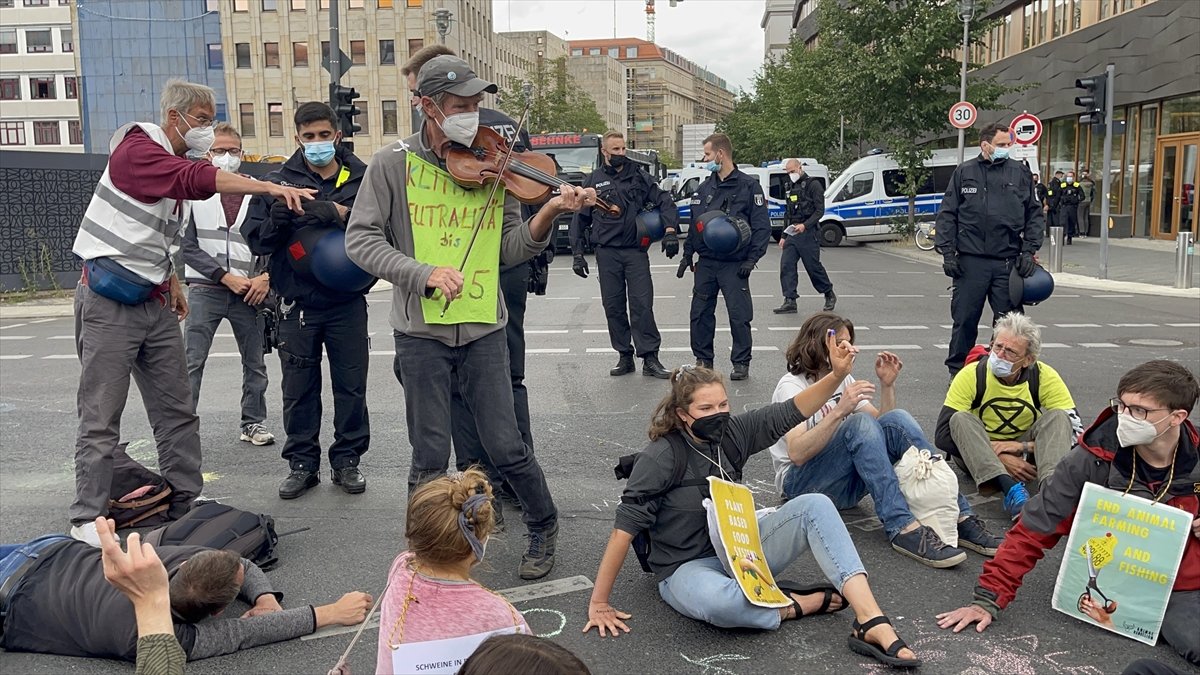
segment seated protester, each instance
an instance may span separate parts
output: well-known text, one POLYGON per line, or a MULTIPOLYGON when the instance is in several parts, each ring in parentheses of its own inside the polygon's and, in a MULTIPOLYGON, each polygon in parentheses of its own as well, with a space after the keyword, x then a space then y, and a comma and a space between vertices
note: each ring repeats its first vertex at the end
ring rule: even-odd
POLYGON ((469 636, 504 629, 530 633, 522 614, 501 596, 470 579, 471 569, 483 559, 488 540, 495 527, 495 515, 491 487, 483 471, 474 467, 463 472, 437 478, 416 488, 408 505, 405 532, 408 548, 396 558, 389 573, 387 590, 381 602, 376 671, 379 675, 408 672, 394 661, 393 651, 402 645, 469 636))
POLYGON ((497 675, 511 673, 518 673, 526 675, 591 675, 590 671, 581 659, 567 649, 550 640, 532 635, 513 634, 493 636, 484 641, 463 664, 457 675, 497 675))
POLYGON ((732 416, 721 374, 704 367, 685 366, 673 372, 671 390, 656 408, 649 432, 651 442, 635 463, 616 515, 616 521, 597 573, 584 632, 595 626, 601 636, 631 630, 624 621, 632 616, 609 605, 611 591, 635 534, 647 530, 652 545, 647 561, 657 577, 659 594, 676 612, 724 628, 778 629, 783 621, 852 607, 856 616, 850 641, 852 649, 889 665, 913 667, 922 663, 897 635, 872 596, 862 564, 842 520, 825 495, 801 495, 758 521, 767 566, 778 574, 810 549, 832 588, 804 589, 783 580, 777 584, 794 602, 779 609, 755 606, 747 600, 737 582, 727 575, 711 541, 706 510, 700 504, 708 495, 708 485, 687 485, 687 481, 714 475, 738 477, 750 456, 764 450, 820 408, 850 371, 856 351, 847 341, 836 345, 834 335, 827 336, 832 372, 790 400, 732 416), (683 484, 666 491, 673 473, 672 433, 689 448, 683 484))
POLYGON ((959 632, 976 622, 981 633, 1014 598, 1026 573, 1070 531, 1084 484, 1091 483, 1179 508, 1193 515, 1192 525, 1161 626, 1160 636, 1191 664, 1200 666, 1200 516, 1200 502, 1194 487, 1200 484, 1200 435, 1188 418, 1200 396, 1200 385, 1194 375, 1178 363, 1161 360, 1144 363, 1126 373, 1119 381, 1117 395, 1058 466, 1056 473, 1029 502, 993 560, 985 562, 971 605, 938 615, 939 626, 959 632))
MULTIPOLYGON (((136 661, 139 623, 133 604, 124 592, 107 582, 102 550, 62 535, 50 535, 19 546, 0 546, 0 587, 8 591, 0 601, 4 617, 2 644, 5 650, 136 661)), ((279 602, 283 595, 274 591, 260 568, 232 552, 193 546, 161 546, 156 551, 169 576, 169 596, 175 636, 189 660, 196 660, 299 637, 329 625, 354 625, 364 620, 373 599, 365 593, 350 592, 333 604, 282 609, 279 602), (215 618, 237 597, 253 606, 240 618, 215 618)))
MULTIPOLYGON (((950 568, 966 559, 966 552, 945 543, 934 530, 915 519, 901 490, 894 466, 911 446, 937 452, 910 413, 896 407, 895 382, 904 364, 894 353, 881 352, 874 365, 881 387, 881 410, 870 403, 875 386, 848 374, 821 408, 771 447, 777 485, 786 501, 808 492, 828 495, 838 509, 852 508, 869 492, 893 549, 933 568, 950 568)), ((824 337, 834 330, 838 341, 855 342, 854 323, 831 312, 820 312, 808 317, 786 352, 788 372, 781 378, 771 399, 775 402, 788 400, 827 377, 831 368, 824 337)), ((988 556, 993 555, 1002 538, 991 535, 960 493, 957 498, 959 512, 958 529, 960 545, 988 556)))
POLYGON ((1004 508, 1015 520, 1029 497, 1025 483, 1036 479, 1044 483, 1053 473, 1061 458, 1066 455, 1082 428, 1072 396, 1059 374, 1047 364, 1039 361, 1041 342, 1040 329, 1025 314, 1013 312, 1002 316, 995 325, 991 350, 987 359, 961 369, 952 381, 937 423, 936 440, 938 446, 956 457, 983 493, 999 490, 1004 496, 1004 508))

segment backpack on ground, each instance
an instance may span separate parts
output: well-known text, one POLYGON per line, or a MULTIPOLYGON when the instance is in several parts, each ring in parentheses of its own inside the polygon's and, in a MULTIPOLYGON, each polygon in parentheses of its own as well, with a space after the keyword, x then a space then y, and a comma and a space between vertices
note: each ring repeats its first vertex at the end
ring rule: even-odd
POLYGON ((279 562, 275 550, 278 541, 273 518, 264 514, 256 514, 215 502, 204 502, 197 505, 181 518, 165 526, 152 531, 145 535, 143 540, 155 546, 196 546, 233 551, 242 557, 250 560, 265 571, 279 562))
MULTIPOLYGON (((973 363, 977 363, 976 380, 976 392, 969 410, 977 410, 981 406, 985 394, 988 369, 988 360, 989 348, 985 345, 977 345, 969 351, 964 366, 973 363)), ((1040 362, 1035 361, 1031 367, 1027 381, 1033 407, 1037 411, 1041 411, 1040 390, 1040 362)))
MULTIPOLYGON (((628 501, 633 504, 642 505, 661 498, 678 487, 701 486, 707 488, 708 483, 707 478, 696 478, 684 480, 687 467, 688 449, 685 441, 680 432, 669 432, 665 437, 672 449, 672 471, 670 479, 664 488, 656 492, 629 498, 622 497, 622 501, 628 501)), ((651 542, 648 530, 642 530, 634 536, 632 547, 644 572, 649 573, 653 571, 649 565, 648 560, 651 549, 651 542)), ((640 452, 620 457, 614 471, 617 480, 625 480, 632 474, 635 464, 643 456, 644 450, 640 452)), ((740 472, 732 478, 739 480, 740 472)))
POLYGON ((118 529, 161 525, 170 521, 168 514, 173 491, 165 479, 130 457, 127 452, 127 443, 121 443, 114 451, 112 461, 112 475, 109 494, 108 515, 115 523, 118 529))

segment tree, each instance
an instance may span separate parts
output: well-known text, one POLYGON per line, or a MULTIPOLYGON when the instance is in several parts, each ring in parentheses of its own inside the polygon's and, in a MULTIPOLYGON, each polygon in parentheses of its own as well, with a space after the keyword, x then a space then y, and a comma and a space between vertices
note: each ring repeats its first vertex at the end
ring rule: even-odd
MULTIPOLYGON (((568 73, 565 56, 550 61, 540 60, 529 76, 529 82, 532 86, 530 115, 525 127, 532 133, 566 131, 603 133, 607 128, 607 124, 598 112, 595 102, 584 90, 572 81, 568 73)), ((518 78, 510 78, 508 90, 513 93, 501 99, 499 108, 514 118, 519 118, 525 107, 525 100, 522 93, 524 83, 518 78)))

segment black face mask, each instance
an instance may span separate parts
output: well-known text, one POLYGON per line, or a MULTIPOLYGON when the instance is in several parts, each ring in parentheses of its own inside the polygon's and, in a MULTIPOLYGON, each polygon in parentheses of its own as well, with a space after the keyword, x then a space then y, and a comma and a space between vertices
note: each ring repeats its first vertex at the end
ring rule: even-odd
POLYGON ((725 434, 731 420, 729 412, 719 412, 705 417, 695 418, 691 426, 691 431, 697 438, 709 442, 719 442, 725 434))
POLYGON ((619 170, 627 164, 627 157, 623 155, 611 155, 609 158, 609 165, 615 170, 619 170))

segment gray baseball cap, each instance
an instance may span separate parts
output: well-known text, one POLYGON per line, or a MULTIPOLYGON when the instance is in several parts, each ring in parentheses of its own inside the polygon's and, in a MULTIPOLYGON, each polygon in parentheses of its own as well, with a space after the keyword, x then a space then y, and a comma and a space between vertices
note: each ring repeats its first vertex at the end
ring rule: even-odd
POLYGON ((460 58, 448 55, 442 55, 429 60, 419 71, 417 81, 417 89, 420 95, 427 96, 445 92, 462 97, 471 97, 484 92, 495 93, 499 90, 496 85, 478 77, 466 62, 460 58))

